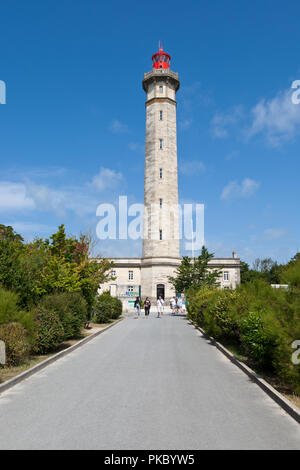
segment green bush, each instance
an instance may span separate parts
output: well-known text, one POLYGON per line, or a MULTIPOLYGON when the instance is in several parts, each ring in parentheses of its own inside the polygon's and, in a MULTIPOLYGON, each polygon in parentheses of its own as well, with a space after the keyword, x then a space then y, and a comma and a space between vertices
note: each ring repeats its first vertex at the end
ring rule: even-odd
POLYGON ((25 329, 21 324, 14 322, 10 322, 0 326, 0 340, 5 341, 6 357, 6 361, 7 365, 12 366, 16 366, 20 364, 25 359, 28 354, 30 348, 28 340, 27 333, 25 329))
POLYGON ((189 290, 187 294, 188 304, 188 316, 208 333, 217 339, 236 346, 248 357, 253 365, 273 372, 286 384, 290 386, 296 393, 300 393, 300 365, 293 364, 292 359, 293 350, 291 346, 294 340, 300 339, 300 292, 295 281, 293 289, 274 289, 264 280, 257 279, 239 286, 235 291, 204 288, 197 290, 189 290))
POLYGON ((209 297, 207 308, 204 314, 205 323, 210 333, 218 339, 223 339, 236 342, 240 339, 239 328, 239 323, 240 317, 236 306, 241 299, 239 295, 236 291, 228 290, 215 290, 213 295, 209 297))
POLYGON ((96 298, 94 308, 94 317, 97 323, 106 323, 113 319, 117 319, 122 313, 122 302, 118 299, 116 297, 112 297, 109 292, 104 292, 96 298))
POLYGON ((57 313, 53 311, 41 307, 36 311, 35 318, 35 337, 34 352, 38 353, 43 354, 53 351, 60 345, 64 338, 64 331, 63 326, 61 322, 57 313))
POLYGON ((187 293, 187 297, 188 305, 187 303, 188 316, 190 319, 200 326, 204 328, 204 313, 207 307, 210 296, 214 294, 215 289, 204 287, 198 290, 193 289, 189 289, 187 293))
POLYGON ((246 318, 242 320, 240 326, 242 342, 244 348, 248 356, 256 361, 257 365, 271 367, 273 357, 274 349, 276 345, 276 338, 272 331, 267 328, 266 324, 263 320, 263 315, 259 312, 250 312, 246 318))
POLYGON ((4 289, 0 287, 0 326, 9 323, 17 323, 21 325, 26 330, 26 334, 27 342, 32 343, 34 334, 34 324, 33 313, 21 310, 20 311, 19 304, 19 296, 15 293, 4 289))
POLYGON ((67 339, 79 337, 84 322, 87 318, 87 303, 80 293, 76 292, 68 292, 64 293, 53 294, 45 296, 41 299, 40 304, 43 308, 56 312, 64 328, 64 339, 67 339))

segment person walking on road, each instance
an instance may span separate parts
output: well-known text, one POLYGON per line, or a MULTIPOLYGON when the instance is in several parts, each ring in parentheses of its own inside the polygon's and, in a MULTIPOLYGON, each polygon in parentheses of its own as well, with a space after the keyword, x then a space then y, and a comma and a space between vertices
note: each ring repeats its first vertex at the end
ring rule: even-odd
POLYGON ((157 300, 157 317, 160 318, 163 313, 164 300, 163 300, 162 296, 159 296, 157 300))
POLYGON ((135 313, 135 318, 138 318, 140 315, 141 306, 141 302, 139 297, 136 297, 136 299, 134 303, 135 313))
POLYGON ((170 300, 170 305, 172 313, 173 316, 175 313, 176 302, 175 297, 172 297, 170 300))
POLYGON ((180 296, 177 301, 178 313, 182 313, 182 300, 180 296))
POLYGON ((145 316, 145 318, 149 318, 150 309, 151 305, 151 301, 150 301, 149 297, 146 297, 144 304, 145 316))

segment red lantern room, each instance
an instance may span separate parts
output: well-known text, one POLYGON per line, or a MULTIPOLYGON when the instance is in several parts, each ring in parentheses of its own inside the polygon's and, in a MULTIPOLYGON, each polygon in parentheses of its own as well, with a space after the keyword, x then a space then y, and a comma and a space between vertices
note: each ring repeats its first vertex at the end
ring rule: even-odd
POLYGON ((153 68, 157 69, 161 69, 161 68, 165 69, 170 68, 170 63, 171 57, 168 53, 164 52, 162 46, 159 46, 159 52, 156 53, 152 56, 153 68))

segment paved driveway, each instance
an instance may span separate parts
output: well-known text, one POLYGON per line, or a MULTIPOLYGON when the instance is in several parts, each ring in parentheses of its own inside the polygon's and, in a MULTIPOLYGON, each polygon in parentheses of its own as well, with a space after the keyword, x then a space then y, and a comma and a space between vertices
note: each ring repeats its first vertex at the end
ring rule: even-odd
POLYGON ((300 449, 300 426, 202 336, 184 317, 166 315, 158 320, 153 312, 148 320, 143 317, 135 319, 131 316, 88 343, 0 396, 0 449, 197 449, 300 449))

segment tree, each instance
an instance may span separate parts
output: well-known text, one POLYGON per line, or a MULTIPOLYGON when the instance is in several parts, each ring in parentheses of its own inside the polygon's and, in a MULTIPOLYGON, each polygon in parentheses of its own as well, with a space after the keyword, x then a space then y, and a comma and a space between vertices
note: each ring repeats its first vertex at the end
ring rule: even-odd
POLYGON ((221 270, 213 269, 208 266, 209 261, 213 258, 213 254, 208 252, 208 250, 203 246, 200 256, 192 259, 186 256, 182 260, 180 266, 176 269, 174 277, 170 275, 169 281, 173 286, 176 292, 181 293, 185 292, 191 288, 200 288, 205 286, 212 287, 217 287, 219 283, 218 280, 221 274, 221 270))
POLYGON ((241 276, 241 283, 249 282, 257 280, 263 280, 271 284, 276 284, 280 283, 280 275, 282 268, 278 263, 270 258, 261 259, 257 258, 253 263, 253 267, 251 270, 246 262, 241 261, 241 266, 240 270, 241 276))
POLYGON ((58 231, 45 240, 38 238, 30 243, 24 243, 22 237, 14 232, 13 228, 0 225, 0 285, 19 294, 19 307, 30 309, 39 302, 40 298, 44 295, 61 292, 80 292, 87 302, 89 312, 91 311, 93 302, 100 284, 110 279, 110 271, 113 263, 99 256, 91 260, 92 238, 89 234, 82 234, 79 238, 67 236, 64 225, 58 226, 58 231))

